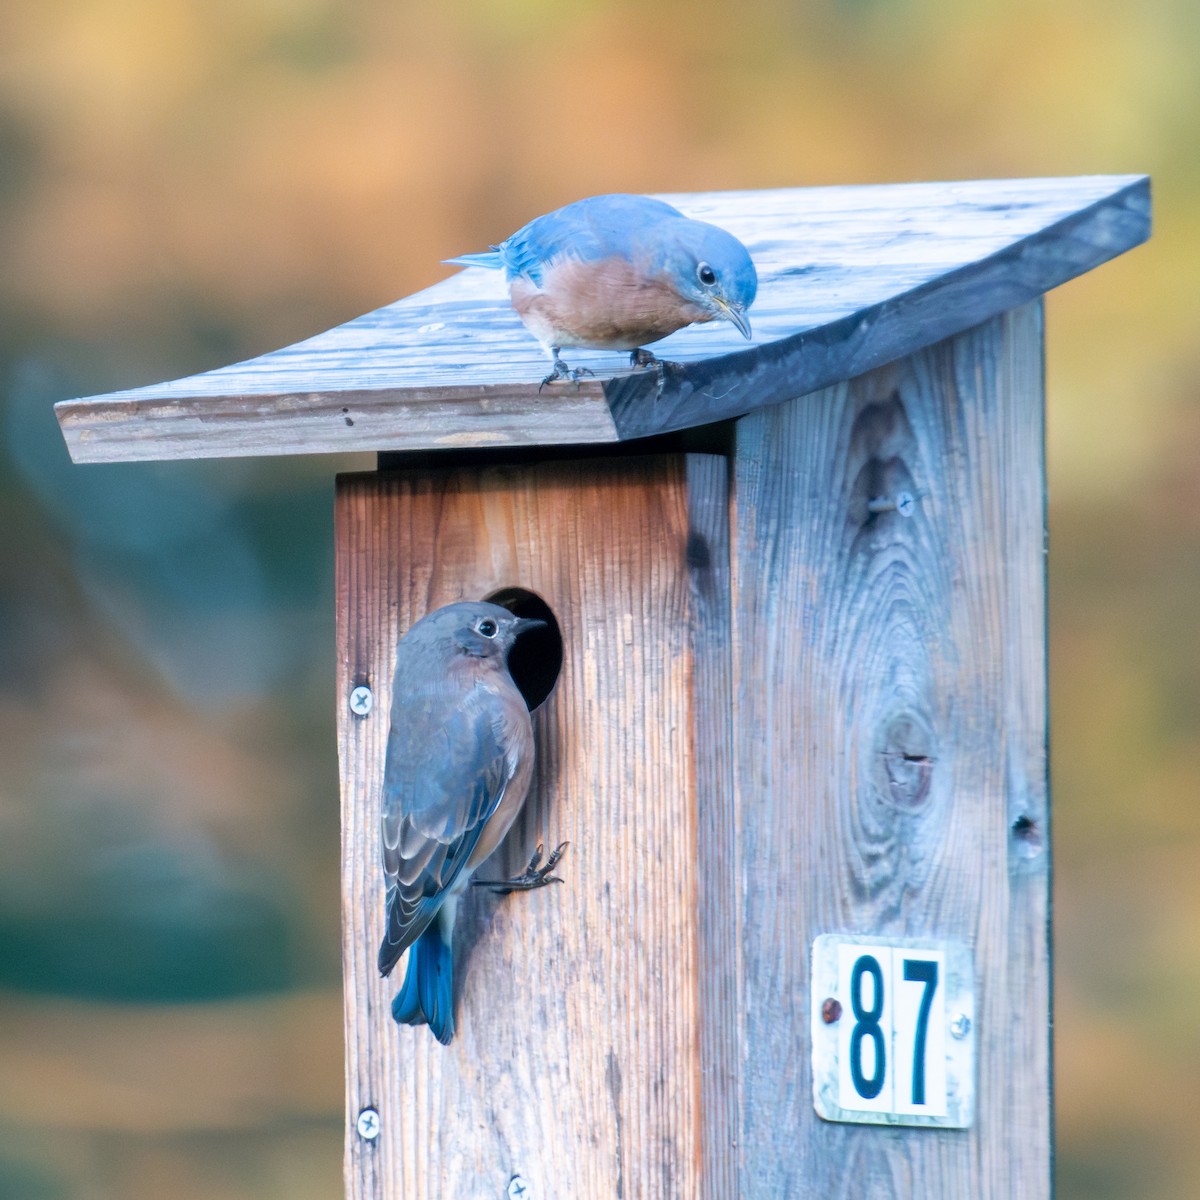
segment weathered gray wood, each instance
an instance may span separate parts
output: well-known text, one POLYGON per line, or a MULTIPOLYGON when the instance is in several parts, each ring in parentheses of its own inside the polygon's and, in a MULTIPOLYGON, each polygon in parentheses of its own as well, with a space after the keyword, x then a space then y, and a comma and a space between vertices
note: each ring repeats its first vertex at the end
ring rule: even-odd
POLYGON ((560 393, 544 405, 530 398, 537 388, 516 389, 507 385, 361 389, 345 392, 318 388, 268 396, 244 393, 191 397, 144 397, 121 394, 84 401, 67 401, 54 406, 75 462, 124 461, 411 449, 617 442, 616 426, 598 383, 560 393))
POLYGON ((700 849, 704 839, 724 836, 729 823, 729 601, 725 462, 672 456, 498 469, 341 478, 336 506, 339 734, 343 808, 343 909, 347 1066, 346 1194, 356 1200, 496 1200, 517 1171, 537 1198, 696 1197, 735 1200, 735 1191, 710 1184, 733 1135, 732 1045, 714 1046, 717 1035, 732 1036, 732 997, 713 997, 731 978, 727 962, 709 980, 707 957, 732 954, 734 929, 712 927, 733 911, 727 887, 710 897, 701 869, 733 875, 724 847, 700 849), (562 626, 566 652, 558 689, 534 719, 539 766, 527 810, 503 849, 506 870, 518 869, 535 843, 570 839, 561 886, 523 896, 473 896, 459 917, 459 1030, 451 1047, 437 1046, 427 1030, 395 1026, 388 1011, 397 980, 380 981, 374 964, 384 911, 377 831, 395 640, 428 609, 509 586, 527 587, 546 599, 562 626), (346 696, 361 681, 373 687, 375 707, 365 719, 350 715, 346 696), (380 1112, 384 1132, 373 1142, 357 1136, 355 1118, 369 1104, 380 1112), (715 1002, 722 1025, 705 1024, 703 1008, 715 1002))
POLYGON ((462 271, 434 287, 295 345, 235 366, 169 383, 60 403, 56 411, 73 459, 91 461, 614 441, 710 422, 806 393, 913 352, 1035 297, 1143 241, 1149 232, 1149 184, 1142 175, 778 190, 665 197, 692 215, 724 225, 747 242, 761 274, 759 297, 751 312, 756 338, 751 347, 727 324, 689 328, 654 346, 657 353, 683 364, 656 398, 656 377, 624 368, 622 355, 572 351, 568 361, 597 371, 597 379, 538 390, 547 362, 509 307, 501 276, 478 268, 462 271))
POLYGON ((686 557, 693 595, 695 807, 698 824, 697 899, 699 950, 700 1095, 703 1124, 700 1200, 738 1200, 737 1173, 739 1048, 737 1042, 741 966, 737 905, 737 817, 733 782, 729 460, 721 455, 688 455, 687 464, 689 531, 686 557))
POLYGON ((1033 1200, 1050 1195, 1048 860, 1046 779, 1042 352, 1040 304, 1032 304, 862 378, 745 418, 738 423, 733 561, 735 732, 742 946, 739 1197, 877 1200, 933 1196, 1033 1200), (979 1067, 976 1125, 966 1132, 827 1124, 815 1115, 808 1059, 808 953, 814 936, 825 931, 959 939, 973 946, 976 960, 979 1067), (917 499, 911 514, 869 510, 868 503, 905 491, 917 499))

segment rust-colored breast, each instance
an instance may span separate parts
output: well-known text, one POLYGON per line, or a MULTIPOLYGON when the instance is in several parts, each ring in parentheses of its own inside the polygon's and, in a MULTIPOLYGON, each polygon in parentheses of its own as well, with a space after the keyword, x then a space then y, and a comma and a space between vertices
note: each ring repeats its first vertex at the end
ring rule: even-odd
POLYGON ((622 258, 597 261, 561 260, 545 270, 541 289, 522 277, 510 284, 510 295, 514 309, 534 335, 545 345, 630 350, 660 339, 689 324, 712 319, 710 313, 680 296, 664 276, 647 277, 639 268, 622 258))

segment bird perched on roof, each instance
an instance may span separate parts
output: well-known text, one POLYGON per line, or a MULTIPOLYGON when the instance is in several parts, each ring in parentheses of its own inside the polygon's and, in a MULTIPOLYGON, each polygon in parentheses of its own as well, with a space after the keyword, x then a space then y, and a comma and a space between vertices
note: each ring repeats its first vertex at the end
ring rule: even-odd
POLYGON ((459 898, 470 883, 483 883, 503 891, 527 890, 560 880, 551 874, 566 844, 558 848, 541 866, 541 846, 523 876, 503 881, 473 881, 474 872, 500 844, 525 800, 535 759, 529 711, 508 670, 508 652, 519 635, 546 622, 517 616, 489 602, 461 602, 438 609, 417 621, 398 643, 382 800, 382 846, 386 883, 387 929, 377 957, 380 974, 388 975, 405 950, 410 950, 404 982, 391 1007, 398 1023, 427 1024, 443 1045, 454 1036, 452 938, 459 898))
POLYGON ((488 251, 449 259, 447 263, 504 270, 513 308, 552 358, 553 372, 544 380, 573 379, 586 372, 569 369, 559 354, 564 346, 630 351, 634 366, 658 361, 640 348, 692 323, 726 319, 748 339, 751 333, 747 312, 757 293, 757 273, 748 251, 739 240, 722 228, 688 218, 665 202, 645 196, 612 193, 581 200, 537 218, 488 251))

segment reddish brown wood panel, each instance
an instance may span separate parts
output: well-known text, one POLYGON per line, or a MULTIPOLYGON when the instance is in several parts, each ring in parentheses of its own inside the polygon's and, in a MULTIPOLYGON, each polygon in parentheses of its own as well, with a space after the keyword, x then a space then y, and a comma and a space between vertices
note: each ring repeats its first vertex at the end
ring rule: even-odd
POLYGON ((730 936, 701 928, 715 919, 713 897, 701 898, 699 840, 714 818, 711 804, 701 824, 697 804, 715 793, 729 806, 729 778, 727 689, 718 685, 720 713, 696 681, 728 678, 728 594, 724 467, 690 460, 696 528, 689 526, 688 459, 669 457, 339 479, 336 511, 339 741, 342 779, 344 957, 347 1046, 347 1194, 359 1200, 491 1200, 519 1173, 533 1198, 699 1197, 714 1136, 703 1131, 705 1103, 732 1129, 733 1099, 714 1097, 714 1078, 731 1090, 729 1049, 721 1074, 709 1070, 700 1012, 713 1002, 701 958, 729 951, 730 936), (379 980, 374 962, 384 912, 377 830, 395 641, 421 614, 450 601, 484 596, 509 585, 533 590, 551 606, 561 625, 566 649, 558 689, 534 720, 540 762, 526 813, 500 852, 514 871, 537 842, 571 841, 560 871, 566 883, 525 896, 472 895, 460 915, 458 1033, 449 1048, 437 1045, 425 1028, 396 1027, 388 1009, 399 980, 379 980), (379 1110, 383 1133, 373 1141, 358 1136, 354 1119, 367 1105, 379 1110), (350 714, 346 697, 361 682, 373 690, 374 708, 365 719, 350 714), (696 729, 704 729, 712 752, 696 756, 696 729))

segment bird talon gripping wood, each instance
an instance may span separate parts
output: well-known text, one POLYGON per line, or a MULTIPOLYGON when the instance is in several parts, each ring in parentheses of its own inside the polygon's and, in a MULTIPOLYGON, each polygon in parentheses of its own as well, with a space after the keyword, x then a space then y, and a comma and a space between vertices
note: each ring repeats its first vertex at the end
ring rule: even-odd
POLYGON ((545 863, 539 866, 544 848, 543 844, 538 845, 525 870, 521 875, 507 880, 477 880, 472 882, 476 886, 489 887, 498 894, 508 894, 514 890, 529 891, 551 884, 564 882, 561 878, 550 874, 560 859, 563 852, 569 843, 563 842, 552 853, 545 863))
POLYGON ((450 258, 447 263, 504 270, 513 308, 551 358, 554 369, 542 382, 579 378, 559 357, 562 347, 633 351, 632 365, 653 365, 657 360, 641 348, 693 323, 726 320, 748 339, 752 336, 747 312, 757 293, 757 274, 750 255, 741 242, 722 228, 688 218, 667 203, 645 196, 614 194, 584 199, 536 219, 488 251, 450 258))
POLYGON ((539 392, 547 385, 554 382, 573 382, 577 387, 581 378, 594 376, 594 372, 587 368, 571 368, 561 359, 557 347, 552 347, 553 370, 543 378, 539 386, 539 392))

